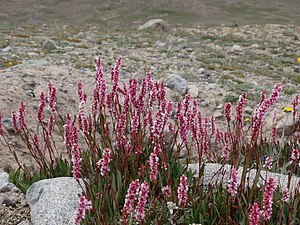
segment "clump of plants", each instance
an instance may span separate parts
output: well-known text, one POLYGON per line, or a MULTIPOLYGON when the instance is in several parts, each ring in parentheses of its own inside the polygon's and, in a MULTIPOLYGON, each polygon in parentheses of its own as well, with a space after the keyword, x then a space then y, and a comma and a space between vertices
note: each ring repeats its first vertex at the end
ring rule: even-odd
MULTIPOLYGON (((140 84, 133 78, 127 83, 118 83, 122 63, 120 58, 112 69, 110 75, 111 89, 109 89, 103 73, 100 57, 96 64, 96 71, 92 100, 91 104, 79 80, 77 88, 79 107, 77 115, 61 115, 56 109, 56 89, 49 82, 49 91, 46 99, 46 93, 41 93, 37 116, 39 130, 34 134, 29 133, 25 120, 25 106, 22 102, 19 111, 12 113, 13 128, 23 140, 36 163, 36 169, 32 171, 20 163, 14 149, 9 146, 6 133, 0 128, 1 136, 19 164, 20 169, 12 174, 11 179, 25 190, 32 183, 38 179, 71 175, 84 188, 79 201, 77 216, 73 219, 76 224, 249 224, 300 224, 300 199, 299 188, 293 189, 290 184, 292 176, 299 176, 299 152, 300 132, 296 122, 293 128, 293 135, 284 139, 277 137, 276 127, 270 134, 263 132, 264 119, 268 109, 275 103, 283 87, 278 83, 267 97, 266 91, 262 91, 256 110, 246 124, 242 109, 246 103, 246 93, 241 94, 235 106, 230 103, 224 104, 224 122, 227 128, 223 131, 217 128, 214 117, 204 118, 198 108, 197 101, 186 95, 183 100, 175 103, 166 99, 166 91, 163 83, 154 82, 148 70, 140 84), (221 163, 221 174, 225 175, 224 167, 230 165, 229 178, 220 183, 203 184, 205 165, 210 162, 221 163), (274 178, 268 176, 260 178, 262 170, 285 173, 290 177, 285 190, 276 187, 274 178), (66 152, 59 152, 53 139, 55 125, 60 129, 66 152), (188 169, 191 157, 197 156, 199 175, 188 169), (252 186, 248 183, 248 171, 256 171, 252 186), (44 111, 47 104, 52 113, 49 118, 44 118, 44 111), (238 168, 242 168, 241 177, 238 181, 238 168), (81 145, 78 139, 83 139, 86 145, 81 145), (91 111, 87 110, 87 104, 91 105, 91 111), (187 156, 181 158, 183 150, 187 156)), ((295 122, 300 119, 297 112, 298 96, 293 102, 292 114, 295 122)))

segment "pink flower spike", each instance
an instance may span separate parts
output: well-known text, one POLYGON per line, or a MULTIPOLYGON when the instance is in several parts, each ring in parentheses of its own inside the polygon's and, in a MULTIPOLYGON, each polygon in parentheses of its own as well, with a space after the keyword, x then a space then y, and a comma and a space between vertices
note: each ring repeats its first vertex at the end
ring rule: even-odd
POLYGON ((274 178, 270 177, 267 181, 267 183, 264 190, 263 197, 263 216, 265 220, 269 220, 271 218, 272 212, 272 207, 273 201, 272 201, 274 190, 275 185, 274 178))
POLYGON ((295 98, 293 101, 293 109, 292 114, 293 112, 293 120, 295 120, 296 116, 297 109, 299 101, 299 97, 297 94, 295 98))
POLYGON ((130 184, 127 193, 125 197, 125 202, 123 207, 123 211, 124 209, 127 215, 128 215, 134 211, 134 203, 140 187, 140 184, 138 179, 135 180, 133 180, 130 184))
POLYGON ((180 182, 179 186, 177 190, 178 198, 178 205, 182 207, 185 207, 186 205, 188 190, 187 177, 183 175, 180 178, 180 182))
POLYGON ((43 111, 45 107, 46 104, 45 101, 44 93, 42 91, 40 95, 40 100, 39 107, 37 113, 37 118, 39 123, 43 123, 43 111))
POLYGON ((244 122, 243 119, 243 106, 245 105, 246 99, 246 94, 244 91, 240 96, 238 102, 237 101, 236 111, 235 120, 236 124, 236 128, 237 132, 241 132, 242 131, 243 123, 244 122))
POLYGON ((56 90, 52 85, 50 81, 48 84, 48 105, 51 111, 54 112, 55 112, 55 108, 56 104, 55 100, 56 98, 56 90))
POLYGON ((67 148, 68 148, 72 147, 72 143, 71 138, 72 134, 71 119, 69 114, 67 114, 66 117, 66 121, 64 127, 64 143, 67 148))
POLYGON ((266 157, 263 167, 267 169, 267 170, 271 170, 272 166, 272 159, 270 157, 266 157))
POLYGON ((238 187, 237 182, 237 177, 238 179, 237 174, 238 174, 236 169, 234 166, 231 170, 231 176, 229 182, 228 188, 228 192, 233 198, 236 195, 238 187))
POLYGON ((299 159, 299 150, 296 148, 294 148, 291 153, 291 164, 297 163, 299 159))
POLYGON ((54 128, 54 116, 52 115, 50 115, 49 119, 48 128, 48 132, 51 137, 52 132, 54 128))
POLYGON ((152 152, 150 156, 150 158, 148 162, 150 167, 150 176, 149 174, 150 179, 152 182, 157 179, 158 169, 158 159, 159 159, 156 153, 154 152, 152 152))
POLYGON ((170 195, 170 187, 169 186, 166 186, 162 187, 161 191, 162 189, 162 194, 164 198, 168 198, 170 195))
POLYGON ((143 182, 140 187, 140 190, 138 202, 136 208, 136 219, 139 223, 140 222, 144 219, 145 214, 144 213, 144 209, 147 202, 147 199, 149 190, 149 186, 147 182, 143 182))
POLYGON ((288 202, 289 198, 289 189, 285 189, 282 193, 282 195, 281 200, 285 202, 288 202))
POLYGON ((90 210, 92 209, 92 205, 91 201, 87 201, 89 200, 84 196, 80 196, 79 203, 77 210, 77 213, 75 217, 75 223, 76 225, 80 224, 81 220, 84 219, 84 215, 85 211, 90 210))
POLYGON ((255 202, 251 208, 248 218, 249 222, 249 225, 259 225, 260 217, 260 209, 258 203, 255 202))
POLYGON ((20 125, 19 129, 23 129, 27 127, 25 121, 25 117, 26 113, 25 110, 25 106, 23 102, 22 101, 19 109, 19 127, 20 125))
POLYGON ((15 132, 19 132, 20 129, 19 128, 17 124, 17 114, 14 110, 12 113, 12 126, 15 132))
POLYGON ((228 144, 225 144, 225 145, 222 151, 222 156, 221 156, 223 160, 226 160, 228 157, 229 153, 229 149, 228 144))
POLYGON ((73 144, 72 151, 72 159, 73 169, 72 171, 74 179, 78 182, 79 180, 80 165, 81 159, 79 153, 79 149, 77 145, 78 144, 73 144))
POLYGON ((227 121, 228 124, 231 120, 231 103, 229 102, 225 104, 224 107, 224 116, 227 121))
POLYGON ((214 135, 216 130, 215 125, 215 119, 213 115, 211 118, 211 136, 213 136, 214 135))
POLYGON ((2 120, 2 114, 0 111, 0 135, 3 135, 2 120))
POLYGON ((273 127, 271 135, 271 137, 273 144, 276 144, 277 143, 276 138, 277 132, 277 128, 275 127, 273 127))
POLYGON ((109 168, 108 169, 108 164, 109 164, 111 160, 110 149, 106 148, 103 150, 103 154, 102 157, 96 164, 99 168, 100 166, 100 171, 101 176, 108 176, 109 168))

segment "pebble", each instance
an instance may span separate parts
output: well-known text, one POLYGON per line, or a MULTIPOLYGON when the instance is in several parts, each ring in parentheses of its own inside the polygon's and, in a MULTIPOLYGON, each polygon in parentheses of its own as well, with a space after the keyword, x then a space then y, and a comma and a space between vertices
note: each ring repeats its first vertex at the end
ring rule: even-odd
POLYGON ((3 50, 2 48, 2 52, 12 52, 13 50, 14 49, 10 46, 5 47, 3 50))
POLYGON ((10 118, 3 118, 1 122, 3 127, 9 132, 14 132, 14 130, 12 126, 12 119, 10 118))
POLYGON ((15 202, 14 202, 10 199, 6 197, 2 200, 2 204, 6 206, 7 207, 11 207, 16 208, 16 206, 15 202))
POLYGON ((234 44, 230 51, 231 52, 239 52, 243 51, 243 47, 242 47, 239 45, 235 44, 235 46, 234 44))
POLYGON ((26 95, 30 97, 35 97, 34 91, 32 90, 26 90, 26 95))

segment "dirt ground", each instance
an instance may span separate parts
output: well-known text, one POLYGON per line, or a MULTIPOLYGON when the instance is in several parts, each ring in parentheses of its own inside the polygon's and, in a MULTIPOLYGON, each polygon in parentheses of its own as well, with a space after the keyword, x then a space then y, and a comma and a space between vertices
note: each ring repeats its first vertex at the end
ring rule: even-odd
POLYGON ((239 0, 184 0, 154 0, 150 1, 144 0, 117 0, 113 1, 109 0, 71 0, 58 1, 36 0, 12 0, 3 2, 2 0, 0 10, 0 23, 22 23, 27 22, 37 24, 57 22, 62 23, 85 24, 94 24, 98 26, 119 27, 129 27, 136 26, 152 18, 161 18, 175 25, 189 25, 196 24, 212 26, 225 25, 232 25, 236 24, 240 25, 251 24, 291 24, 300 25, 300 16, 299 12, 300 4, 299 0, 274 0, 270 2, 269 0, 255 0, 251 1, 239 0))

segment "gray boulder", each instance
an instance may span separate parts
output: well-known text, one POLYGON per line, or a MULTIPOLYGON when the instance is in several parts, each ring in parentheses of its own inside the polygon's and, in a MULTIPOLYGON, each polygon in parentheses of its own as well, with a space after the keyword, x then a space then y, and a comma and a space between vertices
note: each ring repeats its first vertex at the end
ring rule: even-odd
POLYGON ((175 74, 171 74, 173 75, 169 75, 165 80, 166 87, 170 88, 170 89, 175 91, 182 95, 185 95, 187 93, 188 89, 188 84, 186 80, 180 76, 175 74))
POLYGON ((31 209, 31 221, 33 225, 60 225, 62 224, 67 225, 71 225, 75 224, 74 220, 77 210, 79 200, 79 196, 82 192, 82 190, 78 183, 71 177, 61 177, 52 179, 42 180, 35 183, 28 189, 26 196, 27 201, 31 209))
POLYGON ((152 19, 150 20, 141 26, 137 28, 139 29, 137 30, 152 29, 150 28, 160 31, 165 32, 169 32, 170 30, 170 25, 165 21, 161 19, 152 19))
MULTIPOLYGON (((214 163, 206 163, 204 170, 204 175, 202 178, 202 183, 204 186, 218 184, 222 184, 225 189, 227 186, 227 182, 230 178, 231 165, 225 164, 225 165, 214 163)), ((261 171, 260 174, 258 185, 263 186, 265 182, 263 178, 270 177, 274 178, 275 186, 279 188, 282 191, 287 188, 288 180, 288 176, 283 174, 275 173, 271 172, 261 171)), ((291 179, 290 189, 289 190, 293 192, 298 191, 297 187, 298 187, 300 181, 300 177, 292 176, 291 179)), ((246 180, 249 180, 249 185, 252 186, 255 178, 256 170, 252 169, 246 173, 246 180)), ((199 162, 194 164, 189 164, 188 167, 191 170, 195 172, 195 177, 198 177, 199 173, 199 162)), ((243 167, 238 167, 238 179, 237 184, 240 185, 242 175, 243 167)))
POLYGON ((29 68, 33 67, 37 68, 41 68, 51 65, 51 63, 50 62, 46 60, 41 59, 39 60, 31 60, 25 61, 21 64, 15 66, 15 67, 22 68, 29 68))
POLYGON ((58 48, 58 47, 54 41, 50 40, 47 40, 43 43, 42 48, 42 49, 47 50, 54 50, 58 48))

